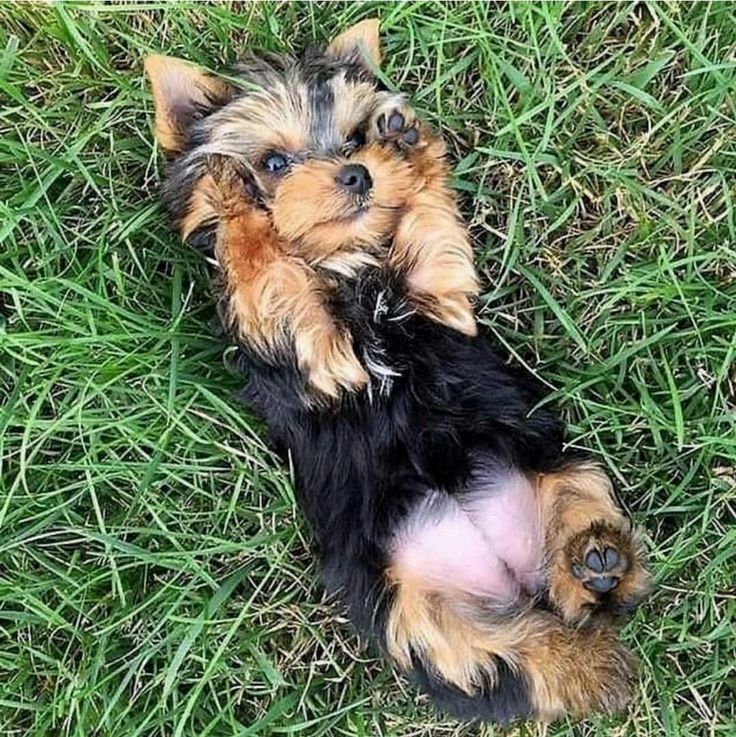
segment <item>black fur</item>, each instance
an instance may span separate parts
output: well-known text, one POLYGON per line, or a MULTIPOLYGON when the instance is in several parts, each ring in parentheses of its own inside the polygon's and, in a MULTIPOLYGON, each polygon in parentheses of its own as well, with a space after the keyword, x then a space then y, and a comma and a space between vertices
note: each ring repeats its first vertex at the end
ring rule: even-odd
MULTIPOLYGON (((534 409, 542 395, 535 381, 499 360, 486 337, 469 338, 416 314, 408 313, 399 275, 377 270, 365 272, 360 279, 335 285, 332 306, 337 317, 349 325, 355 340, 357 355, 376 354, 389 359, 398 374, 388 391, 375 390, 346 398, 338 407, 307 407, 302 400, 304 384, 295 367, 282 364, 265 365, 241 347, 239 367, 250 377, 242 398, 265 418, 273 446, 293 464, 298 501, 318 540, 325 585, 342 598, 355 625, 381 643, 390 597, 383 575, 387 562, 387 544, 399 522, 429 488, 459 493, 470 474, 473 455, 479 451, 524 470, 546 471, 562 463, 562 425, 548 409, 534 409)), ((504 721, 529 714, 526 683, 499 661, 499 680, 473 698, 431 676, 417 661, 414 679, 441 707, 458 716, 504 721)))
MULTIPOLYGON (((547 408, 535 409, 543 394, 532 377, 506 364, 494 351, 486 335, 471 339, 413 312, 402 284, 402 275, 378 268, 364 270, 358 279, 339 279, 327 274, 329 304, 336 320, 350 329, 356 354, 372 375, 371 389, 343 398, 338 404, 315 401, 291 354, 270 354, 268 361, 240 344, 235 366, 249 378, 242 398, 265 418, 272 445, 293 464, 298 502, 315 534, 320 551, 324 581, 328 589, 341 597, 355 626, 382 644, 392 595, 384 578, 391 536, 411 508, 432 488, 458 494, 473 471, 473 460, 479 453, 524 471, 546 471, 562 464, 562 425, 547 408)), ((462 718, 504 722, 531 714, 527 682, 499 660, 497 680, 470 696, 434 677, 417 658, 412 678, 440 707, 462 718)), ((358 61, 337 61, 316 53, 299 60, 276 58, 253 60, 236 70, 245 82, 264 86, 293 74, 308 84, 316 128, 312 137, 319 139, 333 102, 325 90, 324 81, 340 69, 359 79, 371 75, 358 61)), ((170 165, 163 198, 175 223, 186 215, 192 184, 203 174, 206 163, 196 149, 208 140, 207 119, 197 119, 189 132, 184 152, 170 165)), ((202 227, 188 239, 209 255, 215 242, 212 228, 202 227)))
POLYGON ((482 685, 477 695, 469 695, 457 688, 435 677, 418 663, 410 677, 421 691, 429 694, 436 707, 464 721, 483 721, 507 724, 517 719, 533 716, 528 697, 528 685, 521 673, 516 673, 502 660, 497 661, 497 680, 492 684, 487 681, 482 685))

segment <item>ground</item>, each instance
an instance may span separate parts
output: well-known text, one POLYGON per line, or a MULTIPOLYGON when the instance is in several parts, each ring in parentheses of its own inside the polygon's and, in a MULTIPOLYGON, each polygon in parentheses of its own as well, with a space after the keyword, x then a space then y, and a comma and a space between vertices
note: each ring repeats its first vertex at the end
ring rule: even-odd
MULTIPOLYGON (((0 730, 4 735, 100 736, 361 735, 500 735, 502 729, 466 727, 440 717, 353 635, 321 592, 306 530, 293 504, 289 475, 264 448, 261 426, 232 397, 240 382, 229 373, 226 347, 208 329, 213 310, 203 263, 168 231, 156 198, 162 163, 151 141, 151 101, 141 72, 144 54, 163 51, 219 68, 250 47, 282 50, 324 40, 357 19, 380 13, 385 39, 385 74, 447 135, 483 278, 482 319, 496 336, 547 383, 570 424, 570 442, 599 456, 615 478, 626 506, 646 529, 657 592, 624 632, 642 662, 639 692, 628 716, 553 726, 547 735, 733 735, 736 589, 734 357, 736 350, 736 104, 736 19, 732 3, 448 3, 177 5, 161 2, 45 6, 4 3, 0 8, 0 293, 0 472, 0 730)), ((541 727, 521 727, 511 734, 542 735, 541 727)))

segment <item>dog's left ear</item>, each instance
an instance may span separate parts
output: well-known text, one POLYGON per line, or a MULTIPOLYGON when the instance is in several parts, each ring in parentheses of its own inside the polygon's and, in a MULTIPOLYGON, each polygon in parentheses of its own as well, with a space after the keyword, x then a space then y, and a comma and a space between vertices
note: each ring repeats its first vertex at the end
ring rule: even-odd
POLYGON ((379 22, 377 18, 361 21, 340 34, 330 43, 326 50, 326 54, 339 58, 351 61, 367 61, 371 66, 379 67, 381 62, 381 56, 379 32, 379 22))

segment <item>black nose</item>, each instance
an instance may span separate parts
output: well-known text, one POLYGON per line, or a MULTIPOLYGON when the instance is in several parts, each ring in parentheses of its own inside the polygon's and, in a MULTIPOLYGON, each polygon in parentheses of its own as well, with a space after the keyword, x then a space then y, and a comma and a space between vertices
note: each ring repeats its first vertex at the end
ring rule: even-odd
POLYGON ((349 192, 358 195, 364 195, 369 192, 372 186, 372 181, 369 172, 364 166, 357 164, 351 164, 345 166, 340 169, 335 179, 338 185, 349 192))

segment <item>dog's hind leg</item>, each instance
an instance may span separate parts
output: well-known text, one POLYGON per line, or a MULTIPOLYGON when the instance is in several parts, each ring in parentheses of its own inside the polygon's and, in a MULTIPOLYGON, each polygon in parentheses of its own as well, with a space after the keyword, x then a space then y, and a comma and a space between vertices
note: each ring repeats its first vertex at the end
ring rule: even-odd
POLYGON ((644 563, 644 551, 637 532, 615 501, 611 482, 603 471, 592 462, 577 462, 552 473, 538 475, 537 490, 542 526, 545 531, 545 557, 550 602, 568 624, 583 622, 593 613, 623 614, 633 610, 649 591, 651 579, 644 563))
POLYGON ((635 678, 635 660, 616 637, 614 628, 604 626, 569 628, 553 613, 534 610, 500 611, 486 600, 454 590, 441 589, 436 583, 403 577, 400 570, 389 569, 393 597, 387 618, 385 640, 388 652, 402 668, 415 672, 420 683, 441 707, 461 717, 503 721, 526 717, 549 721, 571 714, 580 716, 593 712, 613 713, 623 710, 631 697, 635 678))
POLYGON ((635 671, 633 658, 615 637, 615 628, 602 621, 582 628, 568 627, 557 614, 532 608, 534 597, 534 562, 541 553, 536 516, 534 489, 525 490, 521 475, 499 476, 493 488, 486 484, 486 496, 480 497, 477 492, 459 500, 433 491, 412 511, 394 536, 386 576, 390 596, 384 619, 384 642, 390 655, 406 670, 414 670, 421 684, 444 706, 456 714, 505 721, 517 715, 548 720, 567 714, 582 714, 592 711, 613 712, 623 708, 630 696, 635 671))

